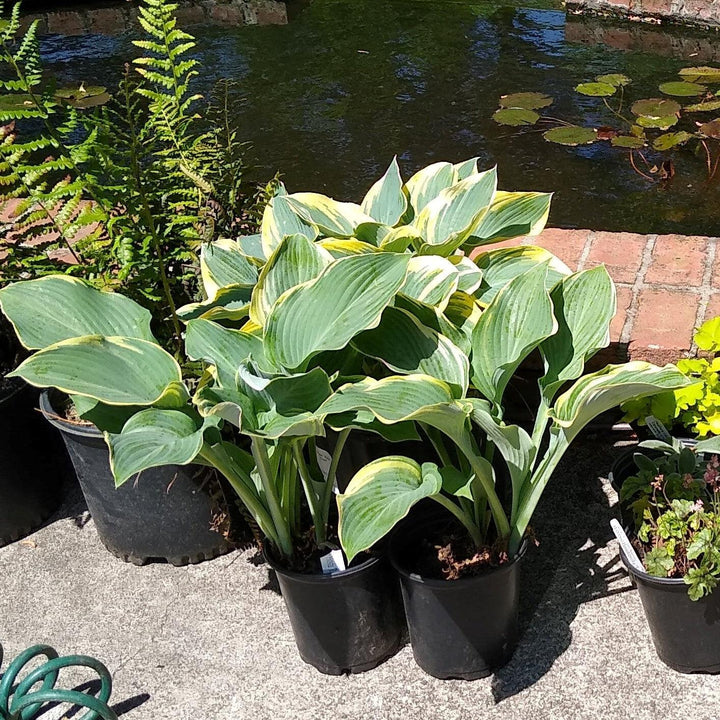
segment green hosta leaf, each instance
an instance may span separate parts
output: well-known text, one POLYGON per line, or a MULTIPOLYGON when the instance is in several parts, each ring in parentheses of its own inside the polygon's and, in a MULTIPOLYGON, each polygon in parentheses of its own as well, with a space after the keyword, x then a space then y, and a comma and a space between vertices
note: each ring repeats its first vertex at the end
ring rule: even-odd
POLYGON ((171 386, 182 381, 180 368, 174 358, 153 342, 134 338, 108 337, 94 335, 65 340, 40 351, 25 360, 9 377, 21 377, 31 384, 40 387, 55 387, 66 393, 87 396, 111 405, 150 405, 160 402, 171 386))
POLYGON ((470 345, 468 335, 477 319, 480 314, 480 310, 473 298, 464 293, 456 292, 451 298, 444 312, 401 294, 397 295, 394 302, 396 307, 406 310, 418 319, 420 323, 444 336, 463 351, 467 355, 470 351, 470 345), (450 314, 454 314, 451 320, 450 314))
POLYGON ((477 163, 479 159, 478 157, 474 157, 454 165, 455 178, 455 182, 465 179, 471 175, 478 173, 478 167, 477 163))
POLYGON ((209 299, 213 300, 220 288, 240 285, 250 287, 254 286, 258 276, 258 269, 243 252, 237 242, 227 239, 222 239, 202 246, 200 264, 203 283, 205 291, 209 299))
POLYGON ((599 97, 608 97, 614 95, 617 89, 616 85, 605 82, 591 82, 587 83, 582 83, 576 86, 575 90, 581 94, 586 96, 599 97))
POLYGON ((371 254, 377 252, 378 248, 368 243, 353 239, 326 239, 318 243, 324 250, 328 252, 333 259, 338 259, 351 256, 371 254))
POLYGON ((421 466, 413 460, 400 456, 390 456, 369 463, 352 478, 345 492, 337 497, 339 513, 339 538, 350 563, 358 553, 370 548, 390 531, 410 510, 413 505, 422 499, 440 493, 442 485, 442 478, 436 465, 428 463, 421 466))
POLYGON ((361 223, 374 222, 374 218, 370 217, 362 211, 361 207, 353 203, 339 202, 319 193, 303 192, 286 196, 286 200, 292 209, 305 221, 318 227, 323 234, 340 238, 353 236, 355 230, 361 223))
POLYGON ((559 330, 539 345, 545 364, 545 374, 540 380, 540 387, 548 405, 556 393, 565 382, 576 379, 582 374, 585 362, 599 350, 610 343, 609 326, 616 310, 615 288, 604 266, 600 266, 562 278, 550 293, 559 330))
POLYGON ((404 374, 425 374, 442 380, 455 389, 457 396, 464 396, 468 386, 469 363, 466 355, 448 339, 434 330, 423 325, 410 312, 389 306, 384 312, 379 326, 358 335, 353 341, 353 345, 364 354, 382 361, 393 371, 404 374))
POLYGON ((688 105, 682 109, 686 112, 702 112, 720 110, 720 98, 715 98, 695 104, 688 105))
POLYGON ((373 185, 363 200, 361 207, 363 212, 378 221, 392 227, 396 225, 407 211, 408 200, 403 190, 403 184, 396 158, 394 158, 384 176, 373 185))
POLYGON ((517 108, 503 108, 498 110, 492 115, 492 119, 497 123, 501 125, 516 127, 521 126, 533 125, 537 123, 540 118, 539 114, 533 110, 517 108))
POLYGON ((442 480, 442 489, 445 493, 459 497, 463 497, 469 500, 473 500, 480 497, 477 479, 474 474, 467 475, 452 467, 437 468, 442 480))
POLYGON ((359 224, 355 230, 354 239, 355 239, 378 248, 381 244, 383 239, 391 232, 392 228, 384 223, 376 222, 367 222, 359 224))
POLYGON ((489 209, 466 242, 468 248, 523 236, 531 236, 538 235, 546 225, 553 193, 525 192, 511 192, 497 191, 489 209))
POLYGON ((390 253, 374 253, 340 259, 328 266, 318 278, 288 291, 274 307, 266 322, 266 353, 275 364, 289 369, 301 367, 311 356, 325 350, 340 350, 359 332, 374 327, 379 323, 382 312, 404 283, 409 260, 408 256, 390 253))
POLYGON ((679 132, 663 134, 655 139, 653 143, 653 147, 655 150, 664 151, 682 144, 693 138, 693 135, 684 131, 679 131, 679 132))
POLYGON ((150 328, 151 313, 123 295, 98 291, 83 281, 62 275, 52 275, 34 280, 14 283, 0 289, 0 307, 13 325, 22 344, 29 349, 41 349, 67 339, 89 335, 119 336, 154 341, 150 328))
POLYGON ((425 304, 444 309, 450 297, 458 288, 459 278, 456 266, 448 260, 439 256, 414 256, 409 260, 407 276, 400 292, 425 304))
POLYGON ((689 82, 697 82, 699 81, 710 84, 720 83, 720 68, 704 66, 695 66, 693 67, 684 68, 679 71, 679 75, 689 82))
POLYGON ((720 118, 711 121, 703 124, 699 126, 699 132, 706 137, 716 139, 720 139, 720 118))
POLYGON ((548 141, 558 144, 569 146, 574 146, 593 143, 598 139, 596 130, 592 128, 588 128, 577 126, 561 126, 563 127, 554 128, 543 133, 543 138, 548 141))
POLYGON ((381 250, 388 252, 404 252, 412 245, 419 246, 422 242, 422 237, 415 227, 405 225, 395 228, 388 233, 382 240, 379 246, 381 250))
POLYGON ((638 149, 645 146, 645 139, 642 137, 618 135, 620 136, 613 137, 610 142, 613 147, 618 147, 632 149, 638 149))
POLYGON ((660 118, 641 116, 636 119, 638 124, 639 125, 646 128, 656 128, 665 130, 671 127, 677 123, 679 118, 675 115, 669 115, 671 116, 659 117, 660 118))
POLYGON ((544 340, 555 332, 558 326, 553 314, 553 306, 546 288, 547 266, 543 264, 530 269, 516 277, 501 289, 482 315, 473 331, 472 340, 472 356, 473 384, 483 395, 496 404, 500 404, 508 381, 524 358, 544 340))
POLYGON ((467 239, 487 211, 495 195, 497 180, 496 168, 471 176, 444 190, 426 206, 414 222, 426 243, 430 248, 428 254, 438 254, 449 255, 467 239))
POLYGON ((193 303, 180 307, 177 312, 179 318, 186 323, 193 319, 224 320, 241 320, 249 315, 252 287, 246 285, 219 287, 213 299, 197 303, 193 303))
POLYGON ((695 83, 679 81, 680 82, 665 82, 659 86, 660 91, 667 95, 681 97, 689 97, 698 96, 706 92, 707 88, 703 85, 695 83))
POLYGON ((472 259, 462 255, 452 255, 447 258, 455 267, 458 277, 458 285, 457 290, 464 293, 471 294, 475 292, 481 285, 483 276, 482 271, 472 259))
POLYGON ((437 197, 442 191, 455 183, 455 170, 452 164, 445 162, 438 162, 423 168, 409 179, 406 185, 406 189, 410 197, 410 202, 415 218, 424 209, 426 205, 437 197))
POLYGON ((553 102, 553 98, 542 93, 536 92, 522 92, 501 96, 499 103, 502 108, 516 108, 528 110, 535 110, 550 106, 553 102))
POLYGON ((187 465, 195 459, 203 446, 205 429, 211 426, 217 426, 219 418, 196 419, 184 412, 177 410, 160 410, 152 408, 141 411, 130 418, 123 428, 120 434, 106 434, 106 439, 110 449, 110 463, 116 486, 120 486, 132 476, 149 468, 167 465, 187 465))
POLYGON ((263 268, 253 291, 250 309, 250 320, 263 327, 274 304, 283 293, 303 283, 316 278, 333 260, 329 252, 318 244, 309 240, 303 235, 289 235, 283 239, 263 268))
POLYGON ((606 74, 600 75, 595 78, 597 82, 611 85, 617 87, 625 86, 631 84, 631 80, 627 75, 616 73, 606 74))
POLYGON ((255 235, 239 236, 236 241, 242 252, 249 258, 255 259, 257 261, 264 262, 267 258, 262 246, 262 234, 253 234, 255 235))
POLYGON ((668 116, 675 115, 680 112, 681 108, 680 104, 673 100, 658 98, 653 98, 635 101, 630 109, 634 115, 650 118, 663 118, 668 116))
POLYGON ((277 195, 270 200, 264 211, 261 227, 262 245, 265 257, 269 257, 285 235, 303 234, 310 240, 315 240, 318 234, 317 228, 311 223, 306 221, 298 215, 288 201, 288 195, 277 195))

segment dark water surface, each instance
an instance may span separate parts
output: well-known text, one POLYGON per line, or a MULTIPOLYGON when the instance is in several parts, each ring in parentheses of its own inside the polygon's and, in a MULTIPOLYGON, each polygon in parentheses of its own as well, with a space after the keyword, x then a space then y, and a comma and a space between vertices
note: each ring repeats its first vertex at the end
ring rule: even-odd
MULTIPOLYGON (((234 79, 232 120, 242 136, 253 144, 248 159, 257 166, 256 177, 263 180, 279 169, 290 191, 316 190, 344 200, 358 200, 397 153, 405 175, 435 160, 457 161, 479 155, 481 167, 498 163, 501 189, 555 191, 551 223, 558 226, 665 233, 720 235, 720 177, 708 188, 704 158, 685 148, 674 153, 677 175, 666 188, 650 183, 631 171, 627 154, 603 143, 581 149, 547 144, 538 133, 497 126, 490 118, 502 94, 527 90, 547 92, 557 100, 547 114, 598 125, 607 121, 593 98, 578 98, 572 88, 600 73, 623 72, 632 77, 639 97, 658 96, 657 84, 672 78, 679 68, 700 63, 688 38, 720 45, 720 36, 680 30, 656 30, 655 52, 614 49, 605 45, 569 41, 565 13, 547 0, 519 8, 509 4, 454 0, 291 0, 288 25, 257 27, 196 26, 189 29, 196 35, 202 68, 198 84, 204 94, 222 77, 234 79)), ((133 53, 128 35, 67 37, 44 37, 43 50, 49 69, 64 81, 78 80, 113 85, 125 60, 133 53)))

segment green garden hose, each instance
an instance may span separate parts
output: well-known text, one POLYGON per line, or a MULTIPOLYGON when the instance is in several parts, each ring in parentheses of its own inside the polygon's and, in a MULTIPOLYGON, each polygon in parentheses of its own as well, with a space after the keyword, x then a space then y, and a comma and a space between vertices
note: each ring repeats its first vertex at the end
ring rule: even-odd
MULTIPOLYGON (((112 684, 110 673, 104 665, 92 657, 76 655, 61 657, 52 647, 45 645, 36 645, 22 653, 8 666, 0 681, 0 720, 34 720, 47 703, 67 704, 87 708, 87 712, 79 716, 75 720, 118 720, 117 716, 107 703, 111 694, 112 684), (61 669, 68 667, 87 667, 95 671, 99 676, 101 685, 99 693, 95 696, 74 690, 62 690, 55 687, 61 669), (47 661, 29 672, 16 684, 19 675, 34 659, 43 656, 47 661), (39 690, 32 689, 41 682, 39 690)), ((0 666, 2 665, 3 653, 0 645, 0 666)))

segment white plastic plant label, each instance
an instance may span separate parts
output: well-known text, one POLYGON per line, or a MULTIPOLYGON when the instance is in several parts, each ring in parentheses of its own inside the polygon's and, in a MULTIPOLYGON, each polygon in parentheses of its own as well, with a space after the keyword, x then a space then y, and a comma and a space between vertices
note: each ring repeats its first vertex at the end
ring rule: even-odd
POLYGON ((331 454, 322 448, 316 447, 316 456, 319 468, 325 479, 327 479, 329 473, 332 460, 331 454))
POLYGON ((341 549, 335 549, 320 558, 322 570, 324 574, 329 574, 335 572, 342 571, 346 569, 343 553, 341 549))
POLYGON ((657 439, 668 443, 672 441, 672 436, 665 427, 663 423, 653 416, 649 416, 645 418, 645 420, 647 426, 651 432, 657 439))

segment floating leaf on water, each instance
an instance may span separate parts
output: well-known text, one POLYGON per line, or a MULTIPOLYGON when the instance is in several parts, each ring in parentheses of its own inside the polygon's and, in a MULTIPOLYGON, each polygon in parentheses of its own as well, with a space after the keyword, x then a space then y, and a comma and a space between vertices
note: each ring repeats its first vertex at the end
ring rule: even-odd
POLYGON ((613 128, 609 126, 602 126, 597 129, 597 138, 600 140, 610 140, 618 135, 618 131, 613 128))
POLYGON ((546 107, 553 103, 553 98, 542 93, 538 92, 521 92, 502 96, 499 103, 502 108, 516 108, 528 110, 534 110, 546 107))
POLYGON ((617 136, 610 141, 613 147, 636 149, 643 147, 645 144, 644 138, 632 136, 617 136))
POLYGON ((71 102, 74 108, 85 109, 106 104, 112 97, 107 93, 101 93, 103 94, 88 96, 71 102))
POLYGON ((698 66, 694 67, 683 68, 679 71, 679 75, 690 82, 694 82, 701 81, 707 83, 720 83, 720 68, 715 68, 707 66, 698 66))
POLYGON ((654 140, 653 145, 654 150, 665 151, 682 144, 694 137, 692 134, 685 131, 677 131, 679 132, 668 133, 661 135, 654 140))
POLYGON ((709 122, 701 125, 700 125, 698 129, 705 137, 716 139, 720 139, 720 118, 717 118, 709 122))
POLYGON ((502 125, 515 126, 533 125, 540 119, 540 115, 536 111, 519 108, 504 108, 495 112, 492 117, 494 121, 502 125))
POLYGON ((662 118, 677 114, 681 109, 680 104, 673 100, 658 98, 651 98, 636 101, 632 106, 631 110, 634 115, 652 118, 662 118))
POLYGON ((609 83, 603 82, 591 82, 589 83, 582 83, 576 86, 575 90, 581 94, 588 96, 599 97, 608 97, 614 95, 617 89, 617 87, 609 83))
POLYGON ((34 108, 35 104, 29 94, 9 94, 7 95, 0 95, 0 110, 25 110, 34 108))
POLYGON ((695 83, 679 81, 664 82, 659 87, 660 91, 668 95, 682 97, 689 97, 698 96, 707 91, 706 86, 695 83))
POLYGON ((611 73, 609 74, 600 75, 595 78, 598 83, 605 83, 617 87, 623 86, 631 84, 632 80, 626 75, 617 73, 611 73))
POLYGON ((551 129, 543 133, 544 139, 550 142, 568 146, 574 146, 593 143, 597 140, 597 133, 595 129, 571 125, 551 129))
POLYGON ((630 133, 634 136, 640 138, 645 139, 645 129, 638 125, 633 125, 630 129, 630 133))
POLYGON ((720 98, 714 98, 705 102, 689 105, 684 108, 684 111, 691 112, 697 112, 712 111, 720 109, 720 98))
POLYGON ((55 97, 64 101, 71 106, 82 109, 98 106, 107 103, 112 97, 106 92, 106 88, 101 86, 86 86, 82 84, 78 87, 61 88, 55 91, 55 97))
POLYGON ((675 125, 678 121, 678 115, 670 115, 663 117, 652 117, 642 116, 637 118, 637 123, 644 128, 656 128, 665 130, 675 125))

